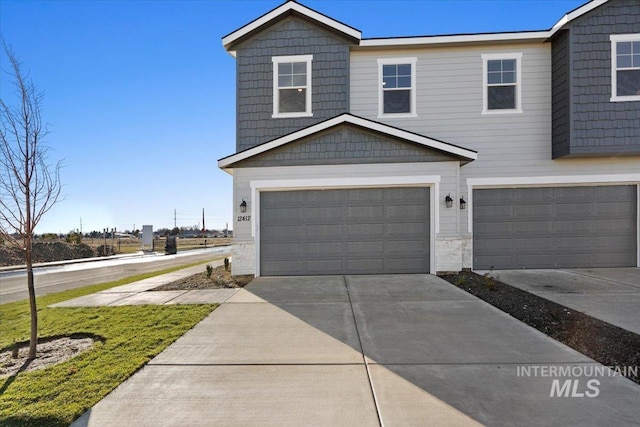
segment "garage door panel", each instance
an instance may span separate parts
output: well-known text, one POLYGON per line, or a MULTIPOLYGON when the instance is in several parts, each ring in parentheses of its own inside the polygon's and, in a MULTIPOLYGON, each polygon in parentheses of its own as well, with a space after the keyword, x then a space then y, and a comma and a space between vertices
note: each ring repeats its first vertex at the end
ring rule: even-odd
POLYGON ((554 200, 554 193, 549 191, 545 188, 523 188, 521 189, 512 189, 515 193, 515 200, 514 200, 516 204, 546 204, 554 200))
MULTIPOLYGON (((516 233, 520 235, 527 235, 536 236, 542 233, 549 233, 553 232, 554 224, 549 221, 522 221, 514 224, 516 233)), ((504 230, 503 233, 513 230, 513 227, 509 227, 509 230, 504 230)))
POLYGON ((430 225, 427 218, 426 221, 405 223, 389 223, 385 224, 385 236, 392 238, 421 238, 422 241, 426 240, 427 242, 430 230, 430 225))
POLYGON ((595 206, 596 214, 608 214, 614 217, 626 217, 631 213, 635 212, 635 204, 628 202, 617 202, 611 201, 609 202, 603 202, 599 203, 595 206))
POLYGON ((364 189, 311 190, 272 192, 261 193, 260 226, 260 263, 262 275, 321 274, 373 274, 394 272, 415 273, 429 273, 430 226, 429 221, 429 188, 369 188, 364 189), (286 216, 291 225, 285 226, 279 216, 283 206, 295 206, 302 214, 286 216), (291 246, 278 246, 273 243, 289 243, 291 246), (281 206, 273 201, 278 200, 281 206), (282 253, 277 252, 283 247, 282 253))
POLYGON ((610 220, 603 220, 595 221, 595 232, 599 235, 606 235, 613 234, 623 236, 633 234, 635 230, 632 223, 631 225, 628 220, 624 219, 615 218, 610 220))
POLYGON ((358 221, 362 221, 383 220, 385 216, 384 206, 351 206, 347 208, 346 213, 346 220, 354 222, 358 221))
POLYGON ((301 220, 307 222, 313 221, 314 223, 318 222, 329 223, 334 223, 338 221, 342 218, 343 214, 343 210, 342 206, 316 206, 312 207, 308 207, 304 210, 302 215, 301 220))
POLYGON ((594 234, 595 228, 595 220, 576 220, 572 221, 566 220, 561 220, 552 222, 553 226, 551 232, 555 232, 555 236, 568 235, 585 235, 590 236, 594 234))
POLYGON ((553 243, 553 239, 548 237, 530 237, 526 238, 515 238, 513 248, 518 254, 521 251, 526 250, 530 253, 548 253, 549 246, 553 243))
POLYGON ((345 246, 346 252, 347 257, 354 258, 360 257, 375 256, 380 256, 384 254, 384 242, 380 240, 375 241, 364 241, 355 242, 347 241, 345 246))
POLYGON ((407 251, 417 253, 425 253, 428 249, 428 243, 423 240, 418 240, 414 241, 386 241, 384 245, 384 251, 386 255, 393 256, 403 255, 407 253, 407 251))
POLYGON ((300 244, 296 243, 271 243, 265 246, 265 250, 269 250, 271 253, 278 254, 273 259, 278 259, 285 260, 290 259, 290 255, 298 253, 301 249, 300 244))
MULTIPOLYGON (((334 259, 315 259, 304 262, 304 269, 298 275, 321 275, 340 274, 344 269, 344 262, 342 258, 336 258, 334 259)), ((278 273, 274 273, 273 275, 292 275, 285 269, 281 269, 278 273)))
POLYGON ((356 238, 364 238, 379 237, 384 235, 385 231, 385 223, 350 223, 345 225, 345 236, 347 239, 356 238))
POLYGON ((513 239, 509 238, 496 238, 491 240, 487 239, 478 240, 478 243, 474 242, 474 249, 477 249, 477 253, 488 254, 497 254, 504 253, 513 249, 515 243, 513 239))
POLYGON ((584 203, 580 202, 572 203, 560 202, 555 204, 555 214, 556 218, 566 218, 573 219, 582 217, 583 218, 589 218, 593 216, 597 212, 596 207, 594 203, 584 203))
MULTIPOLYGON (((305 232, 305 227, 302 225, 275 225, 263 230, 262 237, 270 241, 282 241, 283 236, 304 236, 305 232)), ((284 241, 289 241, 293 239, 291 237, 287 237, 284 241)))
POLYGON ((354 189, 347 191, 343 193, 345 195, 347 203, 351 205, 365 204, 370 204, 379 205, 384 202, 385 198, 385 193, 384 189, 380 188, 374 189, 368 188, 370 189, 354 189))
POLYGON ((419 271, 423 267, 424 263, 423 259, 419 257, 413 258, 400 258, 394 259, 386 258, 384 268, 380 273, 403 273, 415 271, 419 271))
POLYGON ((632 185, 614 186, 551 187, 511 189, 479 189, 474 191, 474 268, 485 269, 490 267, 501 268, 619 267, 636 265, 637 249, 637 187, 632 185))
POLYGON ((429 217, 429 212, 425 210, 425 205, 406 205, 404 206, 387 206, 386 213, 386 219, 390 221, 398 222, 402 222, 410 220, 412 221, 419 220, 427 222, 429 217))
POLYGON ((367 258, 365 259, 345 259, 345 270, 351 272, 348 274, 380 274, 385 272, 384 263, 384 258, 367 258))
POLYGON ((337 242, 333 241, 329 242, 307 242, 299 244, 298 253, 287 254, 289 255, 298 256, 300 252, 304 251, 307 256, 316 257, 322 257, 341 258, 343 255, 343 247, 341 242, 337 242))
POLYGON ((550 216, 554 214, 554 206, 547 204, 525 204, 516 206, 515 210, 515 214, 518 219, 538 219, 542 217, 550 216))
POLYGON ((281 275, 285 274, 294 275, 303 275, 305 270, 303 261, 277 260, 278 261, 269 262, 265 268, 272 272, 272 275, 281 275))
POLYGON ((474 216, 479 219, 487 219, 493 221, 504 219, 511 219, 514 213, 512 206, 502 205, 496 205, 492 206, 488 205, 484 206, 476 206, 474 201, 474 216))
MULTIPOLYGON (((313 239, 319 239, 326 240, 330 241, 339 240, 341 235, 343 234, 344 226, 343 224, 313 224, 311 225, 307 225, 303 227, 305 234, 299 238, 302 240, 307 239, 315 240, 313 239)), ((286 239, 288 236, 281 236, 286 239)))

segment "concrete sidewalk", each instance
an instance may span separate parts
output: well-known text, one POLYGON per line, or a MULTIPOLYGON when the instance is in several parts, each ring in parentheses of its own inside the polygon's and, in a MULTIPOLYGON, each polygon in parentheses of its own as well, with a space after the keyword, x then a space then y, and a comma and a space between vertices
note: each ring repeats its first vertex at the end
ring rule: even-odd
POLYGON ((640 335, 640 268, 629 268, 604 268, 553 270, 496 270, 491 273, 497 280, 599 319, 640 335))
POLYGON ((611 372, 602 366, 437 277, 429 275, 398 275, 390 276, 260 277, 231 297, 214 312, 76 421, 73 427, 127 425, 144 426, 347 425, 351 426, 472 425, 636 425, 640 415, 640 386, 611 372), (548 375, 560 369, 570 369, 569 378, 548 375), (556 382, 564 391, 553 392, 556 382))
MULTIPOLYGON (((184 290, 178 291, 157 291, 149 292, 150 290, 168 283, 205 271, 205 264, 202 264, 161 275, 76 298, 52 305, 50 307, 80 307, 103 306, 139 305, 152 304, 157 305, 180 304, 201 304, 222 303, 235 294, 239 289, 184 290)), ((221 259, 207 263, 215 267, 224 265, 221 259)))

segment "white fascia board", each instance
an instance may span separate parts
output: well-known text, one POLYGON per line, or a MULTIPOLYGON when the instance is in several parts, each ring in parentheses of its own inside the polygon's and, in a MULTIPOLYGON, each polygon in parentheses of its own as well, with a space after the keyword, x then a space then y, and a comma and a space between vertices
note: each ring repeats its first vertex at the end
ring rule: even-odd
POLYGON ((477 153, 473 151, 451 145, 429 138, 395 128, 379 123, 349 115, 341 115, 285 136, 244 151, 240 153, 218 160, 218 167, 223 168, 234 163, 265 152, 302 138, 309 136, 343 123, 348 123, 359 126, 391 136, 410 141, 454 155, 461 156, 473 160, 477 160, 477 153))
POLYGON ((359 47, 378 47, 401 46, 433 45, 448 44, 483 43, 487 42, 536 41, 544 41, 551 35, 551 31, 534 31, 530 32, 498 33, 457 35, 451 35, 420 37, 409 37, 376 39, 365 39, 360 42, 359 47))
POLYGON ((282 14, 291 11, 295 11, 311 19, 316 21, 358 40, 361 40, 361 32, 357 30, 330 18, 304 6, 296 2, 291 1, 284 4, 259 18, 224 37, 221 41, 226 50, 228 45, 261 27, 282 14))
POLYGON ((558 30, 568 23, 575 19, 608 2, 610 0, 593 0, 565 15, 552 27, 551 31, 551 35, 555 34, 558 30))

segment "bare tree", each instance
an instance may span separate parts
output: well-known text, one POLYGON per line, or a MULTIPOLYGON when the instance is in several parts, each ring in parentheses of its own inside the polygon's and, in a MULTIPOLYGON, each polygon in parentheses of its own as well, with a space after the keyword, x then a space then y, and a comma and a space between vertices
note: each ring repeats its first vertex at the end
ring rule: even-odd
POLYGON ((22 250, 26 266, 30 306, 31 326, 29 354, 28 359, 36 359, 37 337, 37 314, 33 270, 33 245, 34 229, 42 218, 59 199, 61 188, 59 172, 62 164, 57 162, 53 167, 46 162, 49 149, 43 141, 48 132, 41 118, 43 94, 39 92, 28 75, 23 72, 22 66, 11 47, 0 37, 1 48, 7 61, 7 70, 2 69, 11 78, 16 97, 16 105, 12 106, 0 97, 0 234, 4 236, 6 241, 22 250))

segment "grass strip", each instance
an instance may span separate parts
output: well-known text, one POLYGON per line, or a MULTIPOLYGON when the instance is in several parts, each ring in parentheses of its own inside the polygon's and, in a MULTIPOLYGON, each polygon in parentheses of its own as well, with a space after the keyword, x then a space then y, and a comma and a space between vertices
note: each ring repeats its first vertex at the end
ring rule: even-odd
MULTIPOLYGON (((135 276, 120 280, 38 297, 40 337, 64 336, 79 333, 103 337, 103 342, 97 341, 92 349, 70 360, 38 371, 22 372, 14 376, 0 379, 0 427, 29 426, 67 426, 150 360, 215 309, 215 304, 204 305, 140 306, 74 308, 47 308, 51 304, 203 263, 198 263, 135 276)), ((0 306, 0 348, 6 348, 15 342, 25 341, 29 335, 29 312, 26 300, 0 306)))

